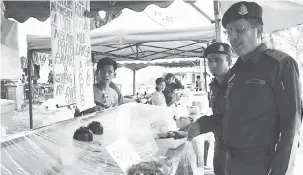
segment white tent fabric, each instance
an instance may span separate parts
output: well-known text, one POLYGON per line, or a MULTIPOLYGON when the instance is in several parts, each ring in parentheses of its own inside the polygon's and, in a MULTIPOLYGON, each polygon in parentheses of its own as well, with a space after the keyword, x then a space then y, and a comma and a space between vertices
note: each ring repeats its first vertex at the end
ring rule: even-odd
MULTIPOLYGON (((161 57, 166 58, 174 58, 182 56, 185 57, 200 57, 206 44, 196 43, 201 41, 206 42, 215 38, 215 31, 213 27, 200 27, 202 28, 182 29, 175 29, 153 30, 129 31, 131 30, 115 30, 111 32, 104 32, 96 30, 91 32, 92 52, 98 52, 103 54, 97 56, 97 59, 107 56, 111 56, 118 61, 123 60, 134 60, 136 57, 136 47, 132 44, 140 44, 139 49, 140 54, 139 56, 145 60, 153 60, 161 57), (156 54, 151 56, 145 58, 144 55, 152 55, 150 54, 156 54), (165 52, 164 51, 169 49, 176 49, 165 52), (194 50, 195 52, 186 53, 191 50, 194 50), (163 51, 161 55, 155 53, 163 51), (121 50, 116 49, 127 47, 129 47, 121 50), (171 56, 166 56, 169 54, 176 54, 171 56)), ((50 50, 51 46, 51 42, 50 37, 44 36, 27 35, 28 49, 36 49, 34 50, 45 49, 50 50)))
MULTIPOLYGON (((111 57, 118 61, 123 60, 136 60, 136 44, 138 44, 139 60, 148 60, 184 57, 200 57, 206 45, 202 43, 215 39, 215 32, 214 25, 198 12, 193 9, 189 4, 184 2, 181 0, 176 0, 170 7, 163 9, 152 5, 146 8, 144 12, 135 12, 129 9, 124 9, 121 16, 110 23, 98 29, 91 31, 92 52, 96 53, 95 60, 96 61, 103 57, 111 57), (179 14, 173 14, 177 9, 181 9, 185 13, 179 14), (169 16, 173 18, 170 20, 163 20, 169 16)), ((28 44, 28 49, 51 49, 50 36, 28 36, 27 40, 28 44)), ((208 4, 212 5, 212 0, 202 2, 202 6, 209 11, 208 4)))
POLYGON ((0 79, 18 79, 22 77, 21 61, 20 60, 18 44, 18 23, 10 20, 6 19, 3 18, 3 22, 2 20, 3 25, 1 25, 1 70, 0 79))
MULTIPOLYGON (((263 9, 263 14, 264 32, 266 33, 270 33, 277 30, 284 29, 301 24, 303 24, 303 1, 301 0, 283 0, 285 1, 277 0, 258 0, 254 1, 257 2, 263 9)), ((223 15, 231 5, 235 3, 240 1, 241 0, 237 0, 235 1, 220 1, 221 10, 222 14, 223 15)))
MULTIPOLYGON (((142 12, 135 12, 128 9, 124 9, 121 16, 110 23, 102 27, 91 32, 92 52, 95 53, 95 62, 104 57, 111 57, 118 61, 123 60, 136 60, 137 55, 136 44, 138 47, 138 60, 148 60, 174 58, 193 57, 200 57, 206 44, 200 44, 215 38, 215 31, 214 24, 211 24, 204 16, 200 14, 189 5, 181 0, 176 0, 172 5, 165 9, 162 9, 156 6, 149 6, 142 12), (183 9, 181 13, 175 9, 183 9), (168 18, 170 20, 162 20, 168 18)), ((271 32, 279 29, 283 29, 303 23, 303 2, 295 1, 270 1, 257 1, 263 8, 264 28, 265 32, 271 32)), ((28 36, 28 49, 50 49, 50 38, 41 36, 28 36)), ((211 18, 213 19, 213 0, 206 0, 204 1, 196 1, 195 4, 211 18)), ((236 1, 220 1, 220 5, 222 14, 236 1)))

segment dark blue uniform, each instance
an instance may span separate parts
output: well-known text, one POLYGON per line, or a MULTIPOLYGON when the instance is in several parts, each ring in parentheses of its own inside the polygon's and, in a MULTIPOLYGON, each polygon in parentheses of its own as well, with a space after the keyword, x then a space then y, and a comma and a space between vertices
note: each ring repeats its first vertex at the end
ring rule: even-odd
POLYGON ((248 59, 241 64, 236 72, 230 78, 226 95, 226 110, 223 119, 223 125, 224 141, 226 145, 228 153, 228 170, 231 175, 256 175, 267 175, 270 170, 272 175, 284 175, 288 168, 289 160, 293 150, 293 146, 294 136, 298 133, 301 122, 300 110, 301 110, 299 75, 298 66, 294 59, 288 55, 280 51, 267 49, 265 45, 261 44, 255 51, 247 56, 248 59))
MULTIPOLYGON (((213 163, 215 175, 224 175, 226 164, 226 153, 224 145, 222 129, 222 120, 221 118, 221 122, 214 123, 213 128, 210 129, 213 131, 215 137, 215 141, 214 156, 213 163)), ((219 84, 216 79, 212 79, 214 80, 210 83, 210 105, 212 108, 213 114, 217 115, 218 116, 224 116, 225 110, 225 96, 227 88, 227 84, 229 75, 227 74, 223 83, 224 84, 219 84)), ((207 132, 207 127, 202 125, 204 125, 208 123, 206 122, 203 124, 202 119, 200 123, 201 133, 203 133, 207 132)))
MULTIPOLYGON (((215 137, 215 141, 214 156, 213 163, 215 175, 225 175, 226 159, 226 153, 223 140, 222 125, 222 118, 225 113, 225 98, 227 87, 229 76, 229 72, 227 72, 222 83, 220 85, 215 77, 210 84, 210 93, 209 98, 210 106, 212 109, 213 115, 209 116, 204 116, 197 120, 200 125, 200 130, 201 134, 209 132, 213 132, 215 137)), ((228 44, 222 43, 214 43, 207 47, 205 51, 205 56, 212 53, 227 55, 229 56, 231 53, 231 48, 228 44)))
MULTIPOLYGON (((294 59, 285 53, 278 50, 268 49, 264 44, 260 44, 255 50, 237 61, 239 64, 232 74, 228 82, 228 87, 226 95, 226 107, 225 114, 223 118, 223 136, 228 155, 227 164, 227 171, 229 175, 285 175, 290 168, 289 164, 297 146, 294 138, 298 135, 301 122, 301 96, 298 65, 294 59)), ((254 2, 248 2, 242 1, 234 4, 223 14, 222 24, 225 29, 230 22, 240 19, 256 19, 263 25, 262 16, 263 11, 261 6, 254 2)))

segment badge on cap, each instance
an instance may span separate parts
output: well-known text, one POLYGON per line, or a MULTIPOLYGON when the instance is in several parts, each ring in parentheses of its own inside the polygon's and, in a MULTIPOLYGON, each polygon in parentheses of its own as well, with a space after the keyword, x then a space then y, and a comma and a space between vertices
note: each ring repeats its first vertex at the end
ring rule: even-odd
POLYGON ((239 9, 239 12, 237 12, 241 15, 246 15, 248 12, 247 7, 243 4, 242 4, 239 9))
POLYGON ((224 50, 224 48, 221 44, 218 49, 218 51, 223 52, 224 50))

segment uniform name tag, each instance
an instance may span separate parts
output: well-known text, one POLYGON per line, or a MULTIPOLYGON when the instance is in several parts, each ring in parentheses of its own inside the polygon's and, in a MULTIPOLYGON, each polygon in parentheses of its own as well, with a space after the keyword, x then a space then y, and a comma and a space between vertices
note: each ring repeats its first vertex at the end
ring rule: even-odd
POLYGON ((251 80, 247 80, 246 79, 245 84, 255 84, 266 85, 266 81, 264 80, 257 79, 253 79, 251 80))

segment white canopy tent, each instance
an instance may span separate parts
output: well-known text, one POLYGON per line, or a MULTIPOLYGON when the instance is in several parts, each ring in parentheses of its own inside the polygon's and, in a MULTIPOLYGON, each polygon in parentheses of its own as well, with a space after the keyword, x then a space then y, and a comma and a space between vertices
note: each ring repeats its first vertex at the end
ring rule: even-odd
MULTIPOLYGON (((94 56, 94 62, 95 62, 104 57, 111 57, 117 61, 124 60, 152 60, 166 58, 200 57, 202 53, 203 49, 201 49, 207 45, 201 44, 215 39, 215 29, 212 23, 198 12, 193 9, 189 4, 180 0, 176 0, 172 5, 165 9, 162 9, 154 5, 149 6, 142 12, 136 12, 129 9, 124 9, 121 15, 116 19, 110 23, 98 29, 91 31, 91 36, 92 52, 94 56), (181 15, 175 15, 176 9, 182 9, 185 13, 181 15), (175 19, 163 20, 163 18, 167 18, 168 15, 175 19), (158 17, 160 13, 162 16, 158 17)), ((39 50, 44 49, 49 50, 51 46, 50 36, 28 36, 28 50, 39 50)), ((212 4, 212 0, 208 0, 203 2, 201 6, 207 7, 208 11, 212 12, 208 6, 212 4)))
MULTIPOLYGON (((152 5, 148 7, 142 12, 135 12, 129 9, 124 9, 121 16, 110 23, 102 27, 91 32, 92 54, 93 62, 97 62, 100 58, 110 57, 118 61, 126 61, 139 60, 150 61, 158 59, 185 58, 201 57, 203 50, 208 42, 216 38, 215 25, 197 11, 193 9, 190 4, 181 0, 177 0, 168 7, 164 9, 152 5), (169 16, 173 14, 176 19, 163 20, 163 16, 169 16), (173 13, 174 9, 182 9, 183 13, 173 13)), ((265 32, 271 32, 279 29, 301 24, 303 21, 303 2, 295 1, 257 1, 263 8, 264 26, 265 32), (276 22, 275 18, 283 19, 283 22, 276 22), (294 19, 294 13, 296 16, 294 19)), ((51 45, 50 36, 28 36, 28 50, 39 50, 50 51, 51 45)), ((195 6, 200 8, 210 19, 214 19, 214 6, 212 0, 194 2, 195 6)), ((219 1, 222 14, 236 1, 219 1)))
MULTIPOLYGON (((206 43, 215 38, 215 32, 214 27, 211 26, 205 27, 186 29, 167 29, 167 28, 160 30, 118 30, 114 29, 110 32, 103 32, 102 29, 92 31, 91 33, 92 53, 99 59, 103 57, 109 56, 117 61, 128 60, 151 60, 165 58, 175 58, 179 55, 182 57, 200 57, 205 46, 206 43), (136 49, 140 50, 137 58, 136 54, 136 49)), ((45 51, 49 52, 51 48, 51 40, 49 36, 39 36, 27 35, 28 50, 45 51)))
MULTIPOLYGON (((214 19, 214 0, 209 0, 197 1, 193 4, 185 3, 181 0, 176 0, 172 5, 165 9, 159 9, 148 12, 148 8, 153 7, 152 5, 146 8, 146 10, 140 13, 132 11, 128 9, 123 10, 122 15, 109 24, 91 32, 92 53, 94 62, 103 57, 111 57, 118 61, 123 60, 142 60, 149 61, 159 59, 193 57, 201 57, 203 50, 208 42, 216 38, 215 23, 218 27, 220 15, 216 15, 214 19), (161 24, 161 18, 157 14, 161 13, 171 8, 175 8, 179 6, 178 16, 184 17, 183 22, 176 22, 169 20, 166 25, 161 24), (186 26, 184 22, 190 21, 191 26, 186 26), (201 14, 192 7, 199 7, 201 14), (154 12, 154 17, 158 17, 158 20, 151 17, 154 12), (191 16, 188 12, 196 14, 191 16)), ((263 8, 264 32, 270 32, 294 26, 303 23, 303 4, 295 0, 275 1, 257 1, 263 8)), ((51 45, 50 36, 28 36, 28 50, 33 51, 50 51, 51 45)), ((236 1, 219 1, 219 10, 222 14, 236 1)))
MULTIPOLYGON (((187 58, 201 57, 204 49, 207 43, 215 39, 215 27, 212 23, 198 12, 194 10, 189 4, 182 1, 175 1, 171 6, 167 8, 168 10, 180 7, 187 12, 185 16, 190 19, 201 20, 201 23, 196 23, 192 22, 187 26, 185 22, 186 19, 176 20, 176 22, 167 27, 155 21, 156 17, 152 18, 152 12, 154 9, 159 10, 161 9, 155 6, 150 6, 151 11, 143 12, 135 12, 125 8, 120 16, 112 22, 98 29, 91 31, 92 58, 94 63, 100 59, 106 57, 110 57, 118 61, 124 61, 139 60, 150 61, 158 59, 187 58)), ((27 39, 28 45, 28 49, 34 51, 45 51, 49 52, 51 47, 51 41, 50 36, 28 36, 27 39)), ((135 89, 135 69, 133 71, 133 89, 135 89)), ((212 1, 204 1, 211 4, 212 1)))

